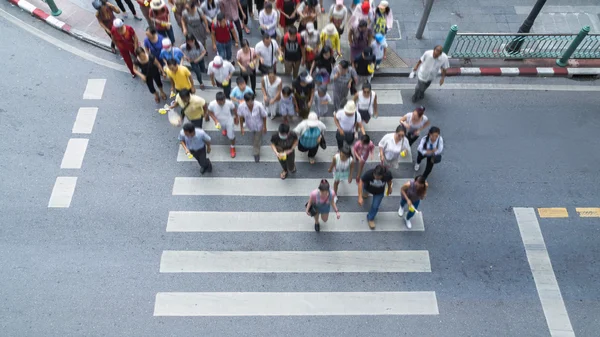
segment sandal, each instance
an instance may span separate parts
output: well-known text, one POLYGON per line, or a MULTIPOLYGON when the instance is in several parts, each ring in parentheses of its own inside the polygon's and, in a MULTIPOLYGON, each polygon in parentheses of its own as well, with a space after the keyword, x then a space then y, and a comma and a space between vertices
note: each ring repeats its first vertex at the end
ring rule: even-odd
POLYGON ((296 173, 297 170, 295 166, 294 169, 289 172, 293 174, 296 173))
POLYGON ((162 100, 166 100, 167 98, 167 97, 166 93, 161 93, 160 96, 162 100))
POLYGON ((247 26, 245 29, 246 34, 250 34, 251 31, 250 30, 247 26))
POLYGON ((309 158, 309 164, 313 165, 314 164, 316 163, 316 160, 313 158, 309 158))
POLYGON ((160 99, 159 96, 155 96, 155 101, 156 103, 160 103, 160 99))
POLYGON ((283 180, 285 180, 287 177, 288 173, 286 171, 282 171, 280 174, 280 178, 283 180))

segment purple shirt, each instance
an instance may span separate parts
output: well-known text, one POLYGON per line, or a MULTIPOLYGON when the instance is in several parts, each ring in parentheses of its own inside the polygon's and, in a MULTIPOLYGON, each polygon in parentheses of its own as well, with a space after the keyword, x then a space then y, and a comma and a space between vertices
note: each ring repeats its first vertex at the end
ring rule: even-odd
POLYGON ((250 131, 261 132, 263 129, 264 124, 263 119, 267 117, 267 114, 263 104, 255 100, 254 102, 252 112, 249 108, 246 103, 247 102, 242 102, 239 106, 237 112, 238 116, 243 117, 247 127, 250 131))

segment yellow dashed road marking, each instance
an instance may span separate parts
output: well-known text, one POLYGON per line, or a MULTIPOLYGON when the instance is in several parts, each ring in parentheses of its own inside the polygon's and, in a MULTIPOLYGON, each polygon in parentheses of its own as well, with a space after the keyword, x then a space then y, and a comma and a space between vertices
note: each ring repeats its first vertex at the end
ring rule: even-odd
POLYGON ((600 217, 600 208, 576 208, 576 210, 580 217, 600 217))
POLYGON ((568 218, 568 212, 566 208, 538 208, 538 213, 540 218, 568 218))

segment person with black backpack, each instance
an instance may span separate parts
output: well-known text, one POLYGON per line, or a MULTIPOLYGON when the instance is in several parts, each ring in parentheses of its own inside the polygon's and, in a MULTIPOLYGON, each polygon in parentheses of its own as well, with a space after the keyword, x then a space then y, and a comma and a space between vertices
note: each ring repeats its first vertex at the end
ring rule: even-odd
POLYGON ((340 219, 340 213, 335 201, 337 197, 335 193, 326 179, 322 179, 317 189, 313 190, 310 194, 308 202, 306 204, 306 212, 309 216, 314 217, 315 221, 314 227, 316 232, 320 232, 319 214, 323 222, 327 222, 331 208, 336 212, 337 219, 340 219))
POLYGON ((296 79, 298 76, 300 65, 304 62, 306 54, 303 39, 295 26, 290 26, 287 33, 283 36, 283 42, 281 46, 281 52, 284 56, 285 74, 288 75, 292 74, 292 78, 296 79))
POLYGON ((426 179, 431 172, 435 164, 441 162, 444 145, 443 139, 440 134, 440 128, 433 126, 429 129, 428 135, 422 138, 420 143, 418 147, 418 154, 416 162, 414 167, 415 171, 419 171, 421 161, 425 158, 427 159, 426 166, 425 170, 422 176, 426 179))

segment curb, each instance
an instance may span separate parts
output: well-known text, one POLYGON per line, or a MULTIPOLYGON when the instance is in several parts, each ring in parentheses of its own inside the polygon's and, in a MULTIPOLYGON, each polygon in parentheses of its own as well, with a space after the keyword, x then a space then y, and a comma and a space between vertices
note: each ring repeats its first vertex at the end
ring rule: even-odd
POLYGON ((72 30, 72 27, 64 22, 59 20, 28 2, 23 0, 9 0, 7 1, 31 14, 33 16, 39 19, 44 21, 55 28, 63 31, 69 34, 72 30))
POLYGON ((555 77, 591 76, 596 76, 597 78, 600 74, 600 68, 573 68, 551 67, 467 67, 461 67, 459 68, 449 68, 447 72, 447 76, 458 76, 462 75, 473 76, 532 76, 555 77))

